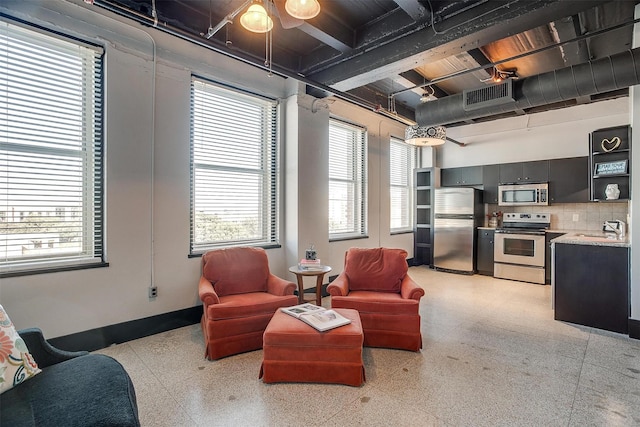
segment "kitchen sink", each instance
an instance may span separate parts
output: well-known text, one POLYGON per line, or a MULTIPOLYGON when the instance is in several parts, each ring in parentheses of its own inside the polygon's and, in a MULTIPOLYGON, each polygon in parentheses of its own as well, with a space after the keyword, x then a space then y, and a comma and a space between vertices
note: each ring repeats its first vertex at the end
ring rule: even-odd
POLYGON ((605 242, 613 240, 620 240, 618 236, 614 234, 609 235, 597 234, 577 234, 577 237, 590 241, 603 241, 605 242))

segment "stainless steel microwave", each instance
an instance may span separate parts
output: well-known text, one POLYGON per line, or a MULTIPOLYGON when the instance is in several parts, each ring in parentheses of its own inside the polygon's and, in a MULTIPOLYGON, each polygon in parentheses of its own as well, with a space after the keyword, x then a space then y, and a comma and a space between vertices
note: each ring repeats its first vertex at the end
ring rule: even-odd
POLYGON ((533 206, 548 205, 548 183, 538 183, 534 184, 502 185, 498 185, 498 206, 533 206))

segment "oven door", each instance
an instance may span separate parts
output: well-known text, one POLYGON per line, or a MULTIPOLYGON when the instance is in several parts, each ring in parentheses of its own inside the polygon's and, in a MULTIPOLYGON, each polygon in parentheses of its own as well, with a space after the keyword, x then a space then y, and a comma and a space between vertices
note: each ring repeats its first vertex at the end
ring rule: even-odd
POLYGON ((545 261, 545 235, 505 233, 495 233, 494 262, 517 264, 527 266, 544 267, 545 261))

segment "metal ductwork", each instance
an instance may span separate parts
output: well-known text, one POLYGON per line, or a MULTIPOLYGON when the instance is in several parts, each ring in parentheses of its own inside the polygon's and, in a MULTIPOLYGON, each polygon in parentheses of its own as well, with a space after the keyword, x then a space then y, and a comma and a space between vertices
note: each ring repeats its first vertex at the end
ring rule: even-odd
POLYGON ((585 63, 567 67, 530 77, 514 82, 513 93, 515 101, 473 110, 465 110, 464 105, 463 94, 454 95, 420 105, 416 110, 416 120, 419 125, 424 126, 444 125, 498 114, 511 112, 554 103, 626 88, 640 83, 640 47, 624 52, 585 63))

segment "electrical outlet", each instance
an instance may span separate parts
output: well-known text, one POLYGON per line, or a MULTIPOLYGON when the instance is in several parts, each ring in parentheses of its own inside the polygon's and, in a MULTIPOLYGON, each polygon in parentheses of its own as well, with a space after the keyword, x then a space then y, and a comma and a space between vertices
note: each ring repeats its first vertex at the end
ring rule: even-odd
POLYGON ((150 299, 155 298, 157 297, 158 293, 158 291, 157 286, 150 286, 148 290, 149 296, 150 299))
POLYGON ((573 222, 578 222, 579 220, 579 214, 575 213, 574 213, 572 218, 573 222))

